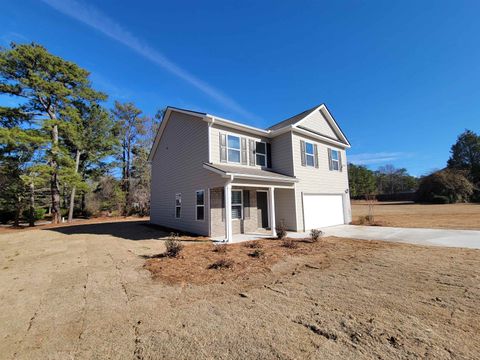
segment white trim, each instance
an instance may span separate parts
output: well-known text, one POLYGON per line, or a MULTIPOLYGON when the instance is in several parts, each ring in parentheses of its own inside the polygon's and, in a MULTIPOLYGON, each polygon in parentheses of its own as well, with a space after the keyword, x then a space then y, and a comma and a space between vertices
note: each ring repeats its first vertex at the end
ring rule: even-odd
POLYGON ((274 193, 275 187, 271 186, 273 187, 269 187, 268 191, 268 195, 270 195, 266 198, 269 200, 269 207, 273 210, 269 212, 269 216, 271 231, 272 237, 277 237, 276 228, 275 210, 275 206, 274 193))
POLYGON ((292 131, 300 134, 306 136, 313 138, 326 143, 332 144, 339 147, 340 148, 344 149, 346 148, 350 148, 350 146, 335 140, 333 140, 324 136, 316 134, 306 130, 299 128, 293 128, 292 131))
MULTIPOLYGON (((238 183, 232 182, 232 185, 238 187, 249 187, 264 188, 268 188, 272 186, 271 184, 260 184, 242 183, 238 183)), ((276 185, 275 183, 274 187, 276 188, 287 189, 294 189, 294 185, 289 186, 283 185, 276 185)))
POLYGON ((208 123, 208 162, 211 163, 212 161, 212 154, 211 137, 211 128, 214 123, 214 120, 212 120, 212 121, 208 123))
POLYGON ((264 136, 268 136, 268 133, 269 135, 271 131, 262 129, 247 125, 243 124, 230 120, 224 119, 207 113, 205 121, 214 121, 219 124, 234 129, 247 132, 253 133, 257 135, 264 136))
POLYGON ((197 221, 204 222, 205 220, 206 207, 205 202, 205 190, 203 189, 198 189, 200 190, 195 190, 195 221, 197 221), (203 192, 203 205, 198 205, 197 202, 197 193, 199 192, 203 192), (197 210, 198 207, 203 207, 203 219, 198 219, 198 215, 197 210))
POLYGON ((231 179, 225 184, 224 188, 225 210, 225 238, 226 242, 230 242, 233 238, 232 224, 231 201, 231 195, 232 185, 231 183, 232 179, 231 179))

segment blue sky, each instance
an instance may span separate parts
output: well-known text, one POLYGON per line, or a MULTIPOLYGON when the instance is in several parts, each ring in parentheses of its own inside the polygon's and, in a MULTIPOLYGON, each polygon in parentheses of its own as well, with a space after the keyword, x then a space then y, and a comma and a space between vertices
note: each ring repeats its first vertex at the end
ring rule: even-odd
POLYGON ((11 41, 40 43, 56 54, 73 61, 90 71, 93 86, 110 94, 109 107, 114 100, 135 102, 145 113, 154 114, 157 109, 170 105, 203 111, 259 127, 265 127, 320 103, 325 103, 340 124, 352 144, 349 161, 366 164, 373 169, 388 163, 407 168, 412 174, 419 175, 445 166, 451 145, 464 128, 480 131, 480 20, 480 1, 235 1, 125 1, 21 0, 3 2, 1 15, 0 45, 7 46, 11 41))

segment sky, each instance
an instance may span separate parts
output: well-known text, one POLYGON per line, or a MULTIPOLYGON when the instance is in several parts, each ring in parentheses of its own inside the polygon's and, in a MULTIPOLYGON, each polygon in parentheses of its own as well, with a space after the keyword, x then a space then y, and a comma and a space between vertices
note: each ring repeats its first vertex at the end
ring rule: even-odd
MULTIPOLYGON (((267 1, 200 1, 46 0, 3 1, 0 16, 0 45, 6 47, 12 42, 34 42, 44 45, 50 52, 75 62, 90 72, 93 87, 110 95, 106 107, 112 107, 113 101, 132 101, 148 115, 168 105, 205 112, 258 127, 263 128, 324 102, 347 136, 352 146, 347 155, 349 161, 375 169, 386 164, 403 167, 416 177, 444 167, 449 156, 450 147, 466 128, 480 133, 480 1, 267 1)), ((0 104, 11 105, 12 100, 1 97, 0 104)))

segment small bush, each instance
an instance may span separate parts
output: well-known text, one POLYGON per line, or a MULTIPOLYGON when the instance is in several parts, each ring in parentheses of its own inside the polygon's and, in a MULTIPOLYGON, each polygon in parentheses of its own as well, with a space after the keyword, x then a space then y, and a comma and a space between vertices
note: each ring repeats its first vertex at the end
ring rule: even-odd
POLYGON ((248 255, 255 258, 260 258, 265 256, 265 251, 262 249, 256 248, 253 252, 248 255))
POLYGON ((262 246, 260 242, 258 241, 249 241, 244 244, 245 247, 254 249, 261 248, 262 246))
POLYGON ((433 195, 431 198, 431 203, 434 204, 448 204, 450 203, 450 199, 446 196, 438 195, 433 195))
POLYGON ((316 242, 320 239, 319 238, 323 236, 323 232, 319 229, 312 229, 310 232, 310 237, 312 242, 316 242))
POLYGON ((287 235, 287 229, 286 227, 283 223, 276 227, 277 238, 281 240, 285 238, 287 235))
POLYGON ((290 238, 284 238, 282 242, 282 246, 290 249, 294 249, 298 247, 298 245, 296 241, 294 239, 290 238))
POLYGON ((182 250, 183 249, 183 245, 178 239, 178 234, 174 233, 171 233, 169 237, 165 242, 166 249, 165 256, 174 258, 177 257, 182 250))
POLYGON ((214 245, 213 250, 214 252, 221 253, 223 254, 227 252, 228 246, 227 244, 217 244, 219 245, 214 245))
POLYGON ((224 269, 229 269, 233 267, 233 261, 225 258, 223 258, 216 261, 208 266, 208 269, 215 269, 219 270, 224 269))
POLYGON ((367 215, 365 216, 359 216, 358 221, 359 224, 362 225, 373 225, 374 223, 373 216, 367 215))

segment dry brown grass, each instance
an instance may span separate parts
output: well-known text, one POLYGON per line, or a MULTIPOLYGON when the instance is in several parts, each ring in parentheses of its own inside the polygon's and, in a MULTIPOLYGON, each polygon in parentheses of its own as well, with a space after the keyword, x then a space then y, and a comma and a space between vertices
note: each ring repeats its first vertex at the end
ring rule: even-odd
MULTIPOLYGON (((395 202, 378 202, 374 208, 375 225, 398 227, 432 228, 463 229, 480 230, 480 204, 457 204, 433 205, 395 202)), ((368 206, 366 202, 360 201, 352 201, 353 224, 359 224, 360 218, 368 215, 368 206)))

